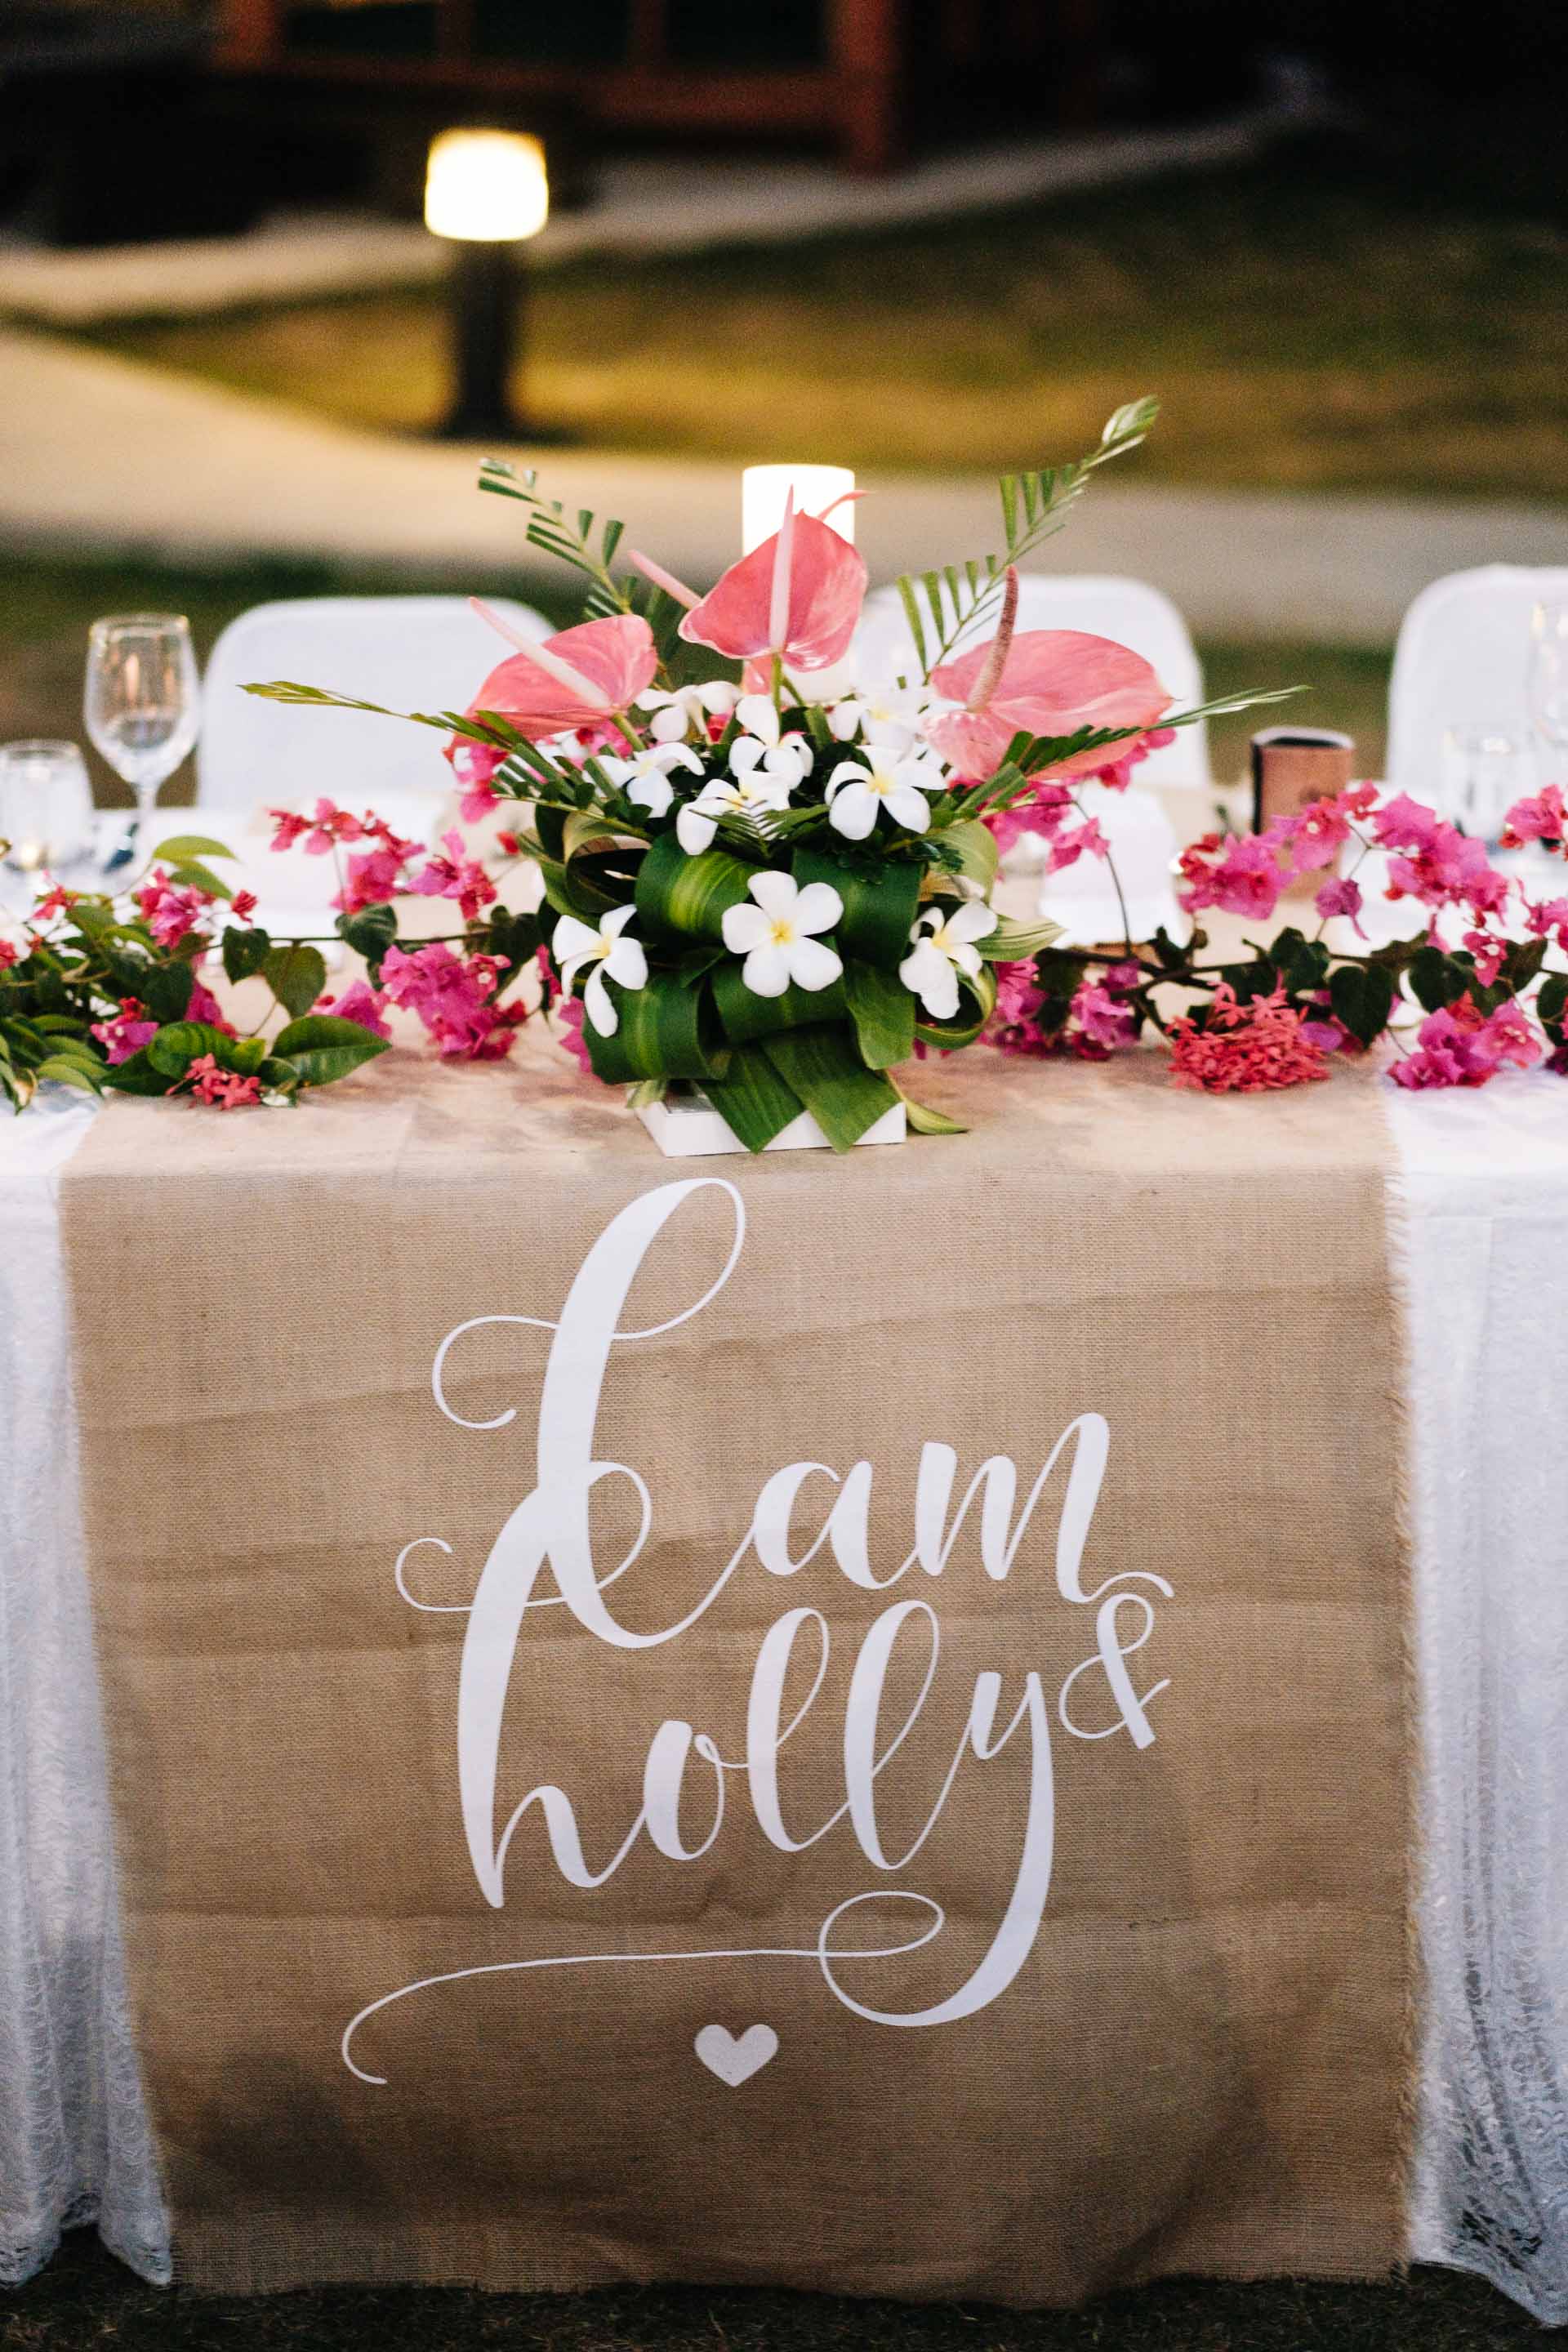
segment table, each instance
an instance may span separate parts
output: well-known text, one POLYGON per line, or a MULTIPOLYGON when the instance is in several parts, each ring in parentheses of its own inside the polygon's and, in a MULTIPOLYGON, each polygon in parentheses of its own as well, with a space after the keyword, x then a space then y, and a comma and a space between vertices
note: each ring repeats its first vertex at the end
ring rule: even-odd
MULTIPOLYGON (((1411 2209, 1411 2254, 1480 2272, 1550 2324, 1568 2318, 1568 1587, 1560 1530, 1568 1523, 1568 1462, 1559 1436, 1568 1361, 1568 1096, 1550 1076, 1508 1078, 1472 1097, 1386 1097, 1397 1155, 1388 1195, 1412 1340, 1409 1385, 1425 1855, 1420 1921, 1426 1971, 1419 2135, 1411 2209)), ((0 2277, 20 2277, 46 2259, 59 2227, 96 2217, 108 2242, 147 2278, 168 2277, 168 2244, 124 2018, 94 1682, 77 1524, 67 1344, 53 1188, 93 1114, 70 1104, 0 1130, 0 1428, 6 1440, 0 1592, 6 1629, 0 1742, 0 2032, 7 2035, 0 2125, 0 2277)))

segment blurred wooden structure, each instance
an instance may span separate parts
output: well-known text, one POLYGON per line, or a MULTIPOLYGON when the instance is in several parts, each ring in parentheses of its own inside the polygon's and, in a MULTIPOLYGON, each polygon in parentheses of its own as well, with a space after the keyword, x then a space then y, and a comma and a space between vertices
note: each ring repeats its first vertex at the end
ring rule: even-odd
POLYGON ((536 104, 578 121, 598 144, 618 133, 826 144, 852 171, 887 173, 933 129, 963 127, 967 94, 994 122, 1017 121, 1019 98, 1035 121, 1084 120, 1090 109, 1098 0, 219 0, 216 64, 223 70, 309 84, 516 110, 536 104))

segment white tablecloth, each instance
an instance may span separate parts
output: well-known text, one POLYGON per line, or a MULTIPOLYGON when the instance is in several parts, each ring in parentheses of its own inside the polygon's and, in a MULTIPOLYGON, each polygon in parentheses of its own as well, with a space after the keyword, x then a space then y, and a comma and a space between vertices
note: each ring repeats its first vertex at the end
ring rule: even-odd
MULTIPOLYGON (((1409 1305, 1416 1664, 1423 1696, 1423 1938, 1426 1982, 1411 2254, 1482 2273, 1546 2323, 1568 2322, 1568 1082, 1533 1074, 1463 1095, 1387 1096, 1399 1162, 1391 1184, 1391 1224, 1409 1305)), ((72 1102, 0 1124, 0 2282, 20 2280, 47 2259, 63 2226, 95 2219, 108 2244, 148 2279, 169 2277, 169 2242, 125 2015, 96 1685, 79 1534, 55 1186, 92 1112, 72 1102)))

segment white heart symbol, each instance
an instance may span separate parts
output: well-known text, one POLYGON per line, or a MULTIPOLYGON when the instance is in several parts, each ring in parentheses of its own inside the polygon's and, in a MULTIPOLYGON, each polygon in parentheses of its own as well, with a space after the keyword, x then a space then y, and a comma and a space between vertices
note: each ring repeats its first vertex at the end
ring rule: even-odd
POLYGON ((695 2037, 694 2049, 701 2063, 722 2082, 731 2087, 738 2087, 772 2060, 779 2048, 777 2032, 767 2024, 756 2023, 737 2038, 722 2026, 714 2022, 701 2029, 695 2037))

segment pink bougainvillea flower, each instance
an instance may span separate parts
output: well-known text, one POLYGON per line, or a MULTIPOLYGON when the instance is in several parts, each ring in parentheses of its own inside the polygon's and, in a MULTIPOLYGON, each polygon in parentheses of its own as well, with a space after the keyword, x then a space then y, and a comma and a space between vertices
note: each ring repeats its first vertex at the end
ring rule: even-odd
POLYGON ((1283 989, 1240 1003, 1228 982, 1219 982, 1204 1024, 1189 1015, 1174 1020, 1170 1028, 1172 1084, 1176 1087, 1214 1093, 1274 1090, 1327 1076, 1324 1052, 1306 1035, 1302 1015, 1288 1003, 1283 989))
POLYGON ((384 1039, 390 1039, 392 1031, 383 1017, 386 999, 363 977, 354 980, 341 996, 322 995, 313 1010, 353 1022, 384 1039))
MULTIPOLYGON (((146 1015, 144 1008, 134 996, 121 998, 119 1013, 108 1020, 91 1024, 90 1034, 105 1046, 109 1065, 114 1067, 129 1059, 152 1039, 160 1024, 146 1015)), ((5 960, 0 953, 0 963, 5 960)))
POLYGON ((1185 885, 1179 894, 1183 906, 1193 914, 1210 907, 1262 919, 1272 914, 1289 875, 1279 862, 1274 844, 1263 835, 1221 835, 1211 832, 1182 852, 1178 865, 1185 885))
POLYGON ((1334 877, 1324 882, 1316 892, 1314 903, 1317 910, 1325 919, 1337 917, 1348 919, 1359 939, 1366 936, 1358 920, 1363 903, 1363 894, 1359 884, 1350 877, 1334 877))
POLYGON ((555 1016, 558 1032, 558 1044, 576 1060, 584 1075, 592 1075, 592 1062, 584 1034, 584 1008, 582 998, 573 997, 562 1003, 555 1016))
MULTIPOLYGON (((992 662, 994 639, 934 669, 931 683, 936 690, 964 708, 928 718, 925 733, 950 764, 969 777, 994 773, 1016 735, 1065 737, 1083 729, 1152 729, 1172 700, 1151 665, 1127 648, 1103 637, 1073 631, 1031 631, 1014 635, 998 669, 992 662)), ((1107 749, 1076 754, 1043 772, 1049 775, 1091 775, 1108 767, 1107 749)))
POLYGON ((237 1034, 232 1024, 226 1017, 218 1001, 199 975, 199 970, 194 970, 192 991, 184 1016, 188 1020, 214 1027, 229 1035, 237 1034))
POLYGON ((1521 799, 1507 811, 1501 840, 1503 847, 1516 848, 1530 840, 1560 841, 1568 835, 1568 812, 1561 787, 1548 783, 1539 794, 1521 799))
POLYGON ((482 908, 496 900, 497 887, 479 862, 467 856, 467 846, 460 833, 454 828, 442 836, 441 846, 446 855, 433 855, 428 864, 413 878, 410 887, 415 895, 457 899, 466 921, 475 920, 482 908))
POLYGON ((1396 1084, 1414 1091, 1455 1087, 1475 1087, 1489 1082, 1508 1062, 1527 1068, 1540 1058, 1542 1047, 1517 1000, 1508 1000, 1489 1015, 1483 1015, 1468 992, 1452 1004, 1429 1014, 1419 1028, 1417 1047, 1396 1064, 1390 1074, 1396 1084))
POLYGON ((410 953, 395 945, 388 949, 382 963, 383 998, 416 1013, 445 1058, 498 1059, 511 1050, 517 1028, 528 1014, 521 1003, 502 1008, 494 1000, 504 961, 481 954, 460 960, 445 943, 432 942, 410 953))
POLYGON ((1568 897, 1540 902, 1527 902, 1525 918, 1527 929, 1532 936, 1553 938, 1560 949, 1568 954, 1568 897))
POLYGON ((508 755, 500 746, 479 742, 471 739, 453 736, 444 749, 459 791, 459 813, 464 823, 476 823, 500 803, 501 796, 491 781, 508 755))
POLYGON ((336 843, 352 843, 361 838, 367 825, 327 798, 320 798, 312 816, 298 814, 279 807, 269 808, 268 814, 274 823, 273 851, 287 851, 302 839, 308 855, 326 856, 336 843))
MULTIPOLYGON (((174 887, 163 866, 155 867, 148 882, 135 893, 136 903, 157 945, 172 950, 195 929, 206 911, 216 902, 211 895, 193 887, 174 887)), ((41 901, 36 914, 43 911, 41 901)))
MULTIPOLYGON (((509 721, 521 734, 535 742, 584 726, 597 727, 627 709, 652 682, 658 668, 658 651, 647 622, 635 614, 617 614, 573 626, 536 645, 525 644, 487 677, 469 707, 469 715, 491 710, 509 721)), ((494 622, 496 617, 480 604, 478 609, 494 622)), ((502 635, 515 634, 500 624, 502 635)))
POLYGON ((19 960, 19 951, 12 941, 0 940, 0 971, 16 964, 19 960))
POLYGON ((1135 1044, 1140 1025, 1137 1011, 1118 998, 1105 983, 1084 982, 1072 997, 1070 1011, 1084 1034, 1097 1045, 1112 1051, 1135 1044))
POLYGON ((679 628, 682 638, 741 661, 777 655, 791 670, 816 671, 839 662, 847 651, 864 600, 869 577, 862 557, 835 529, 815 517, 795 513, 788 500, 781 530, 725 572, 711 592, 685 614, 679 628))
POLYGON ((419 845, 384 829, 376 835, 376 846, 364 854, 348 856, 343 887, 331 903, 342 912, 352 915, 371 905, 384 904, 409 887, 405 870, 410 860, 419 853, 419 845))

